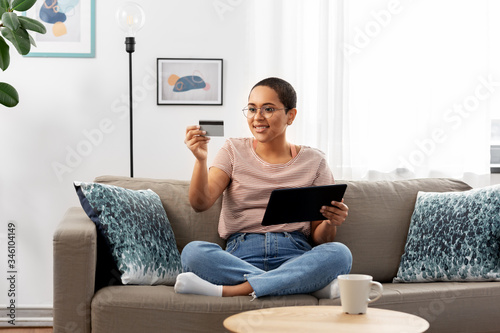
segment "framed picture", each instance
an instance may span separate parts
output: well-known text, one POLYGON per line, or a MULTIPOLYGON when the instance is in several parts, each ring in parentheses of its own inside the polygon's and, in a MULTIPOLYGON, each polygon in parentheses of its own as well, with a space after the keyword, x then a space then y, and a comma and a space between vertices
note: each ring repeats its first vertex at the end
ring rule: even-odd
POLYGON ((223 85, 223 63, 222 59, 190 59, 168 58, 157 58, 157 75, 158 81, 157 88, 157 105, 222 105, 223 85))
POLYGON ((47 31, 45 35, 37 33, 33 34, 34 39, 37 46, 31 48, 31 52, 25 56, 32 57, 95 57, 95 0, 73 0, 69 1, 47 0, 38 0, 34 6, 24 14, 27 16, 36 19, 45 25, 47 31))

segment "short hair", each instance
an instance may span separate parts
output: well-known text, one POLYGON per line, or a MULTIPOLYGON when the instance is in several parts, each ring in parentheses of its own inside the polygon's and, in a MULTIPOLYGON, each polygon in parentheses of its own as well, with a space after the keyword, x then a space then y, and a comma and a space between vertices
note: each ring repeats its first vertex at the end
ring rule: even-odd
POLYGON ((261 86, 265 86, 270 88, 274 90, 277 94, 281 103, 284 105, 287 110, 290 109, 296 108, 297 97, 295 90, 291 84, 284 80, 276 77, 270 77, 260 81, 253 86, 252 90, 256 87, 261 86))

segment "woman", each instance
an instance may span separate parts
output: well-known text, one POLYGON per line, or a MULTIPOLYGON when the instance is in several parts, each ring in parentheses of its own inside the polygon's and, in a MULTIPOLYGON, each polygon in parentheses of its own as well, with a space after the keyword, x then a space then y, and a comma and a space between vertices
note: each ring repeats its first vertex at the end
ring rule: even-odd
POLYGON ((261 223, 270 193, 275 188, 329 185, 335 182, 322 152, 313 148, 289 144, 286 138, 286 131, 297 115, 295 89, 287 82, 278 78, 269 78, 261 81, 252 88, 248 100, 248 106, 243 110, 254 138, 228 139, 215 158, 211 167, 207 169, 207 156, 209 137, 205 137, 199 126, 191 126, 186 129, 185 143, 196 158, 189 191, 190 204, 197 211, 207 210, 224 193, 219 226, 219 235, 227 241, 226 251, 212 243, 197 241, 189 243, 183 250, 181 256, 184 273, 179 275, 175 287, 175 292, 219 296, 229 296, 252 295, 256 297, 305 293, 312 293, 321 298, 338 297, 336 276, 349 273, 353 259, 348 248, 342 244, 333 242, 338 226, 342 225, 348 213, 348 207, 342 202, 332 202, 332 206, 325 206, 320 209, 326 220, 268 226, 262 226, 261 223))

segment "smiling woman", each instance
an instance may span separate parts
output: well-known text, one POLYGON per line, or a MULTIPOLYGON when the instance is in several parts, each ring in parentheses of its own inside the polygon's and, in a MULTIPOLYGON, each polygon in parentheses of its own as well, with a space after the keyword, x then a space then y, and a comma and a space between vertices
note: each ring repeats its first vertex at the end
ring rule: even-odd
MULTIPOLYGON (((278 146, 289 145, 286 140, 286 130, 288 126, 292 124, 298 111, 294 108, 287 108, 282 102, 280 97, 274 89, 265 85, 267 81, 273 80, 269 79, 261 82, 253 88, 249 96, 247 118, 248 124, 251 131, 255 138, 259 143, 255 149, 258 154, 264 154, 271 153, 266 160, 275 159, 276 149, 278 146), (276 148, 273 148, 267 153, 262 144, 266 144, 275 140, 276 148)), ((270 163, 279 163, 281 162, 270 161, 270 163)), ((262 156, 265 160, 267 158, 262 156)), ((289 151, 289 149, 284 150, 289 151)))
POLYGON ((295 89, 283 79, 272 77, 259 81, 250 91, 247 107, 243 111, 254 138, 229 138, 218 152, 211 166, 207 168, 207 156, 209 139, 199 126, 190 126, 186 128, 185 143, 196 159, 189 190, 190 205, 197 211, 208 210, 224 192, 218 230, 220 237, 227 240, 226 250, 211 242, 195 241, 185 245, 181 255, 183 271, 178 277, 175 286, 176 293, 197 294, 211 296, 241 296, 250 294, 254 297, 312 293, 321 298, 334 298, 338 296, 335 280, 338 275, 350 271, 352 257, 348 248, 342 244, 333 242, 339 225, 344 222, 349 208, 342 202, 333 202, 318 209, 322 219, 315 221, 300 221, 296 223, 262 224, 263 216, 271 193, 274 189, 328 185, 333 184, 334 180, 323 153, 314 148, 289 143, 286 136, 287 127, 292 124, 297 114, 295 89))

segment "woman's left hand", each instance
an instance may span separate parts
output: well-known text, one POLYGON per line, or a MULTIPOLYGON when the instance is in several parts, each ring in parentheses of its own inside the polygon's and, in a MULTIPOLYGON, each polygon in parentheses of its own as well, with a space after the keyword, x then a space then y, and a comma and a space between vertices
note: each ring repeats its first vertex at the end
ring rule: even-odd
POLYGON ((349 210, 348 206, 344 204, 344 200, 342 198, 342 202, 338 202, 334 201, 331 202, 332 206, 323 206, 320 211, 327 220, 325 222, 331 225, 335 226, 339 226, 343 224, 345 220, 348 215, 348 210, 349 210))

